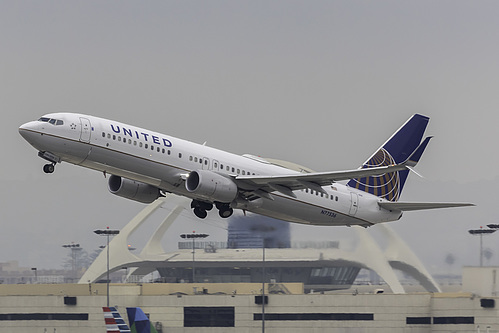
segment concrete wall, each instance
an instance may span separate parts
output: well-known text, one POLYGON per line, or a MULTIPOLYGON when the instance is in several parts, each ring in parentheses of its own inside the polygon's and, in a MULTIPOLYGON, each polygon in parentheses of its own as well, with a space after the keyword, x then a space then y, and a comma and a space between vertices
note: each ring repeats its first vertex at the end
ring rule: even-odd
POLYGON ((491 296, 495 296, 499 295, 499 267, 463 267, 463 290, 465 290, 484 297, 491 296))
MULTIPOLYGON (((174 293, 191 294, 195 294, 202 293, 204 289, 210 294, 221 293, 230 294, 257 294, 261 293, 261 283, 188 283, 183 284, 175 283, 146 283, 142 284, 110 284, 110 295, 169 295, 174 293)), ((60 295, 77 296, 100 295, 106 295, 107 288, 106 284, 30 284, 8 285, 0 284, 0 295, 8 296, 29 295, 60 295)), ((304 294, 303 283, 268 284, 264 284, 268 293, 268 288, 275 289, 284 288, 289 294, 304 294)))
MULTIPOLYGON (((476 332, 479 324, 482 333, 486 331, 488 325, 490 332, 499 332, 499 298, 486 298, 496 303, 493 308, 484 308, 481 304, 481 298, 470 293, 448 294, 437 294, 423 293, 406 295, 396 294, 337 294, 325 295, 319 294, 269 295, 269 303, 266 307, 266 328, 271 333, 318 332, 361 333, 378 333, 403 332, 412 333, 435 332, 476 332), (310 320, 317 315, 330 316, 321 320, 310 320), (430 321, 427 323, 419 323, 407 324, 408 319, 414 321, 430 321), (293 314, 285 320, 280 315, 293 314), (473 321, 468 323, 458 323, 463 321, 473 321), (433 321, 445 322, 439 324, 433 321)), ((153 323, 160 322, 163 327, 163 332, 261 332, 261 305, 255 304, 255 295, 248 294, 224 295, 168 295, 165 290, 170 291, 170 286, 158 284, 112 286, 110 298, 112 306, 117 306, 121 314, 126 318, 126 306, 138 306, 148 313, 153 323), (234 307, 235 327, 184 327, 184 311, 185 307, 234 307)), ((88 314, 88 320, 0 320, 0 332, 32 333, 41 332, 73 333, 105 332, 102 306, 106 306, 105 285, 91 285, 92 293, 87 285, 44 285, 40 286, 24 285, 0 286, 0 319, 7 314, 61 313, 68 314, 88 314), (77 296, 77 305, 64 305, 64 295, 77 296)), ((230 286, 229 290, 252 290, 253 286, 245 286, 236 284, 230 286)))

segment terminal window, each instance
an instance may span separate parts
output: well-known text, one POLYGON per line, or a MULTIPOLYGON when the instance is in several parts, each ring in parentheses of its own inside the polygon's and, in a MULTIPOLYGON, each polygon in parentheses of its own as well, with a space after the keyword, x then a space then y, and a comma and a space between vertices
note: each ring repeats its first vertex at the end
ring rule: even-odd
POLYGON ((234 314, 234 307, 184 307, 184 327, 234 327, 235 323, 234 314))

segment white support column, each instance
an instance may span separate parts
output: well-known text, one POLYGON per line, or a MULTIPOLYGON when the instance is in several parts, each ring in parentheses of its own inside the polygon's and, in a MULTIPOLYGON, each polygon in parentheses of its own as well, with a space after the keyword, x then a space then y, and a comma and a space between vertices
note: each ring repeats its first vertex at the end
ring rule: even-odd
MULTIPOLYGON (((118 270, 125 266, 138 261, 143 261, 139 257, 131 253, 128 249, 128 239, 146 219, 164 203, 164 199, 160 198, 147 206, 132 219, 112 240, 109 245, 110 257, 110 272, 118 270)), ((94 282, 106 275, 107 269, 107 264, 106 251, 102 251, 80 279, 79 283, 85 283, 94 282)))
POLYGON ((359 261, 366 267, 376 272, 388 285, 394 294, 401 294, 406 293, 404 289, 382 251, 374 240, 364 228, 355 226, 354 228, 357 232, 359 239, 359 244, 355 251, 354 258, 359 261))
POLYGON ((410 275, 414 278, 429 292, 441 292, 441 289, 437 283, 429 273, 419 259, 407 245, 396 233, 393 229, 386 225, 381 224, 377 227, 388 237, 388 245, 385 251, 385 256, 393 268, 400 270, 410 275))

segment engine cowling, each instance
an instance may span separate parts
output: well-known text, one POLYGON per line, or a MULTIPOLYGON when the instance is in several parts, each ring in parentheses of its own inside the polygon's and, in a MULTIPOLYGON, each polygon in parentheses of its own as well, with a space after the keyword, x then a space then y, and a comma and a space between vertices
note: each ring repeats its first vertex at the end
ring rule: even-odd
POLYGON ((232 179, 223 176, 208 170, 197 170, 190 173, 185 184, 187 191, 211 202, 231 203, 237 196, 238 188, 232 179))
POLYGON ((124 178, 117 176, 113 175, 109 177, 108 188, 111 193, 116 195, 122 197, 143 203, 151 203, 156 200, 160 196, 160 192, 158 188, 151 185, 136 181, 124 178))

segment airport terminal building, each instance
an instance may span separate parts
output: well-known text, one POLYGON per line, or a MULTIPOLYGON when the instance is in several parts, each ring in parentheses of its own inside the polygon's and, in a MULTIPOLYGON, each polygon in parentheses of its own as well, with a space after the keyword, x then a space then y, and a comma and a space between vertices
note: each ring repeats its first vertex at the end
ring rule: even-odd
MULTIPOLYGON (((303 294, 303 284, 285 284, 286 294, 274 293, 272 284, 265 284, 265 315, 262 315, 262 299, 259 295, 261 284, 244 283, 232 284, 228 283, 218 284, 201 283, 191 284, 112 284, 110 290, 110 305, 116 306, 126 320, 126 306, 140 306, 159 332, 253 332, 261 332, 263 325, 268 332, 282 333, 323 332, 352 333, 390 333, 409 332, 414 333, 447 332, 497 332, 499 328, 497 285, 492 279, 499 269, 495 267, 479 268, 465 268, 462 293, 421 293, 409 294, 337 292, 333 294, 303 294)), ((102 307, 106 305, 106 284, 55 284, 50 285, 0 285, 0 333, 7 332, 29 333, 42 332, 73 333, 106 332, 102 307)))

